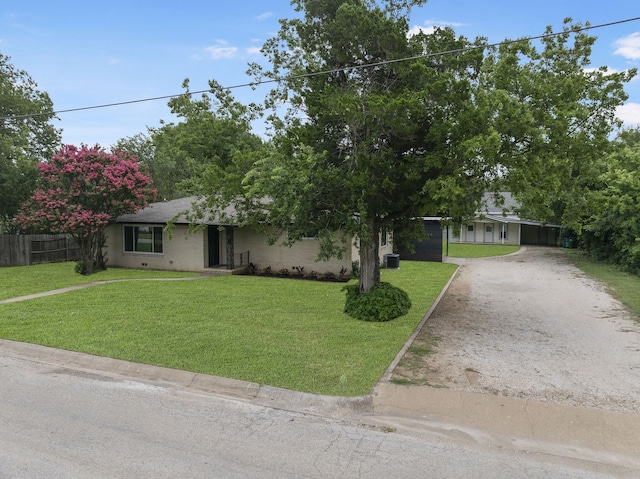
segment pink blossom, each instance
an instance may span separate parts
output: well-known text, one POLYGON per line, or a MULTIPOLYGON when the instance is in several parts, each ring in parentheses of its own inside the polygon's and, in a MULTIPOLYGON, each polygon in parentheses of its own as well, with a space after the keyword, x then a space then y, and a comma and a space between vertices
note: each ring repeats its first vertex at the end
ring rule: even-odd
POLYGON ((65 145, 48 161, 37 165, 42 175, 41 186, 26 203, 16 220, 18 224, 86 236, 98 233, 122 214, 132 213, 146 206, 149 200, 155 199, 156 191, 151 188, 152 180, 138 170, 138 160, 125 151, 109 153, 96 144, 94 147, 65 145))

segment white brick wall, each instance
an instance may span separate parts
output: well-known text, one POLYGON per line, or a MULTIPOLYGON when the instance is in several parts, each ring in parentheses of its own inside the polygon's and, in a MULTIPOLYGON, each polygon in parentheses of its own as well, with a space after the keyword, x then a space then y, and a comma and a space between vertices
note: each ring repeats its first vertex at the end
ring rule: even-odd
MULTIPOLYGON (((206 229, 187 235, 187 225, 174 226, 171 241, 167 232, 163 232, 163 254, 124 252, 123 225, 119 224, 108 227, 106 248, 108 253, 108 265, 118 267, 201 272, 206 269, 208 262, 207 233, 206 229)), ((318 240, 304 239, 289 247, 280 245, 281 241, 277 242, 272 246, 268 244, 265 236, 245 228, 235 228, 234 233, 234 250, 236 254, 250 251, 250 262, 256 264, 260 269, 270 266, 275 271, 285 268, 290 270, 297 266, 303 266, 306 272, 315 271, 319 273, 331 272, 338 273, 343 267, 351 271, 352 262, 359 258, 357 247, 349 239, 345 244, 346 250, 341 260, 334 258, 328 261, 316 262, 319 249, 318 240)), ((220 236, 221 262, 225 262, 226 254, 225 232, 221 231, 220 236)), ((392 253, 392 243, 390 237, 386 246, 380 248, 380 262, 385 254, 392 253)))

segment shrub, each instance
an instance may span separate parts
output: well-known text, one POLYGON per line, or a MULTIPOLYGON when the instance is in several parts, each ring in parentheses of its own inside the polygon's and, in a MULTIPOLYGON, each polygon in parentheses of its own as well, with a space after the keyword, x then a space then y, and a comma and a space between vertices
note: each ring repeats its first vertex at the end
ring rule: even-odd
MULTIPOLYGON (((90 274, 88 266, 86 262, 87 261, 79 260, 76 264, 74 268, 75 272, 82 275, 86 276, 90 274)), ((102 261, 97 261, 97 260, 93 262, 93 272, 105 271, 107 269, 106 264, 102 261)))
POLYGON ((247 268, 246 273, 246 274, 251 275, 257 275, 259 270, 258 267, 258 265, 250 262, 247 268))
POLYGON ((359 279, 360 275, 360 264, 358 260, 357 260, 353 262, 352 263, 352 268, 351 277, 355 279, 359 279))
POLYGON ((411 302, 406 292, 388 283, 383 282, 378 286, 373 287, 368 294, 359 294, 358 289, 359 285, 348 285, 343 288, 346 292, 346 299, 344 312, 350 316, 360 320, 380 322, 392 320, 408 313, 411 307, 411 302))
POLYGON ((341 279, 347 279, 350 277, 348 268, 342 267, 339 272, 338 277, 341 279))
POLYGON ((337 279, 337 277, 334 272, 327 271, 324 276, 325 280, 331 280, 329 281, 337 279))

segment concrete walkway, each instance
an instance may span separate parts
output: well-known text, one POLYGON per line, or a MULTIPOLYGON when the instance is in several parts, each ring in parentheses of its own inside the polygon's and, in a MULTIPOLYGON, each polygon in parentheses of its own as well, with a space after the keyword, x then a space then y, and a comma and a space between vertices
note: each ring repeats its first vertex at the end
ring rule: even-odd
MULTIPOLYGON (((248 382, 147 365, 5 340, 0 340, 0 355, 56 365, 63 368, 124 377, 169 388, 186 388, 230 397, 260 405, 305 413, 332 417, 386 428, 409 434, 418 435, 423 431, 489 445, 531 452, 537 452, 595 462, 640 471, 640 415, 612 411, 443 388, 395 385, 388 381, 390 374, 386 374, 370 395, 350 398, 322 396, 285 390, 248 382)), ((78 287, 72 287, 33 296, 62 293, 78 287)), ((427 321, 436 304, 421 323, 427 321)))
POLYGON ((0 305, 5 304, 19 302, 37 298, 55 295, 77 290, 113 283, 136 281, 184 281, 193 280, 211 277, 216 274, 207 273, 199 276, 176 278, 148 278, 126 279, 121 279, 98 281, 71 286, 22 296, 0 300, 0 305))
POLYGON ((421 386, 404 386, 387 383, 381 383, 376 386, 373 398, 373 415, 367 419, 370 423, 401 429, 436 431, 450 437, 464 438, 479 443, 529 452, 535 452, 619 466, 640 471, 640 416, 599 409, 572 406, 539 401, 421 386))

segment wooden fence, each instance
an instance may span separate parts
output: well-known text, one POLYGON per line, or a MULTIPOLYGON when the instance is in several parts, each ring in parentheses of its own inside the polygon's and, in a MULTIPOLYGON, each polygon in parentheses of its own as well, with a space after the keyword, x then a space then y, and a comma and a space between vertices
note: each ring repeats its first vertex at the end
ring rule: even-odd
POLYGON ((35 264, 70 261, 79 259, 79 250, 72 238, 66 235, 39 234, 37 235, 0 235, 0 267, 5 266, 23 266, 35 264))

